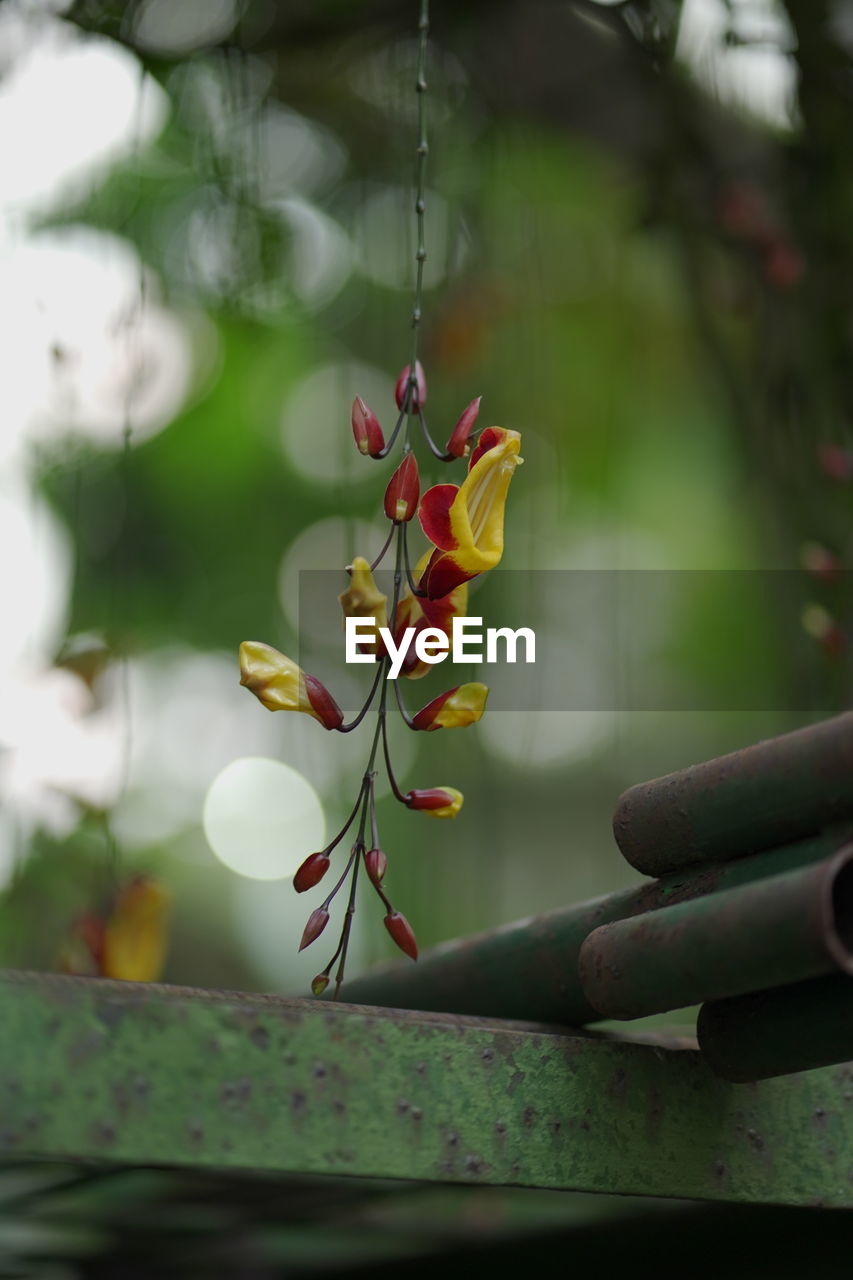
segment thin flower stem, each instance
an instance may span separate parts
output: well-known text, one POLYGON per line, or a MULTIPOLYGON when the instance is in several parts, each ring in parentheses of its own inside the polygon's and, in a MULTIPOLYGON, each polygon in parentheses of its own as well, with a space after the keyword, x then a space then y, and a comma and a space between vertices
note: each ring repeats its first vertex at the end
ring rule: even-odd
POLYGON ((335 979, 335 988, 333 1000, 338 999, 344 976, 350 933, 355 910, 355 904, 358 878, 364 846, 360 843, 356 846, 357 854, 352 874, 352 883, 341 936, 340 949, 340 960, 335 979))
POLYGON ((395 798, 403 804, 407 804, 406 797, 400 790, 395 777, 391 763, 387 734, 384 718, 382 724, 382 736, 384 757, 389 781, 395 798))
POLYGON ((379 884, 372 880, 370 880, 373 887, 385 906, 386 910, 389 914, 393 912, 393 907, 390 901, 379 884))
POLYGON ((394 535, 395 525, 392 523, 387 537, 376 559, 371 563, 370 568, 371 572, 377 568, 384 558, 394 535))
POLYGON ((409 728, 413 730, 415 729, 414 721, 410 715, 404 703, 402 695, 400 690, 399 681, 394 681, 394 691, 399 711, 403 719, 409 728))
POLYGON ((428 429, 422 410, 420 410, 418 415, 421 429, 426 442, 433 455, 440 461, 449 462, 454 460, 454 456, 439 447, 435 442, 428 429))
POLYGON ((376 814, 375 789, 374 778, 371 777, 369 801, 372 848, 379 848, 379 843, 378 825, 376 814))
POLYGON ((363 799, 363 793, 365 784, 363 780, 356 801, 356 802, 351 812, 344 825, 336 836, 322 851, 327 854, 334 850, 346 834, 355 818, 356 814, 363 799))
POLYGON ((349 873, 356 855, 361 850, 357 841, 353 846, 343 872, 335 885, 321 905, 322 909, 328 911, 329 906, 337 894, 344 883, 349 873))
POLYGON ((381 450, 372 456, 376 460, 381 460, 387 457, 392 450, 404 422, 408 422, 408 407, 410 396, 407 394, 404 404, 399 413, 397 421, 390 437, 381 450))
POLYGON ((337 731, 341 733, 349 733, 360 725, 374 701, 375 696, 382 674, 384 663, 380 661, 379 665, 366 701, 362 708, 354 720, 346 724, 339 726, 337 731))
POLYGON ((414 306, 411 319, 413 333, 409 385, 413 391, 416 384, 416 364, 418 357, 419 329, 422 317, 423 282, 424 266, 427 257, 424 228, 425 220, 425 183, 428 146, 426 114, 426 100, 427 82, 426 77, 429 28, 429 0, 421 0, 418 25, 419 39, 415 90, 418 98, 418 136, 416 148, 416 190, 415 209, 417 220, 416 279, 414 306))
POLYGON ((404 523, 402 527, 403 558, 408 586, 414 596, 418 598, 426 598, 426 592, 420 588, 415 581, 411 568, 408 550, 407 535, 407 527, 404 523))

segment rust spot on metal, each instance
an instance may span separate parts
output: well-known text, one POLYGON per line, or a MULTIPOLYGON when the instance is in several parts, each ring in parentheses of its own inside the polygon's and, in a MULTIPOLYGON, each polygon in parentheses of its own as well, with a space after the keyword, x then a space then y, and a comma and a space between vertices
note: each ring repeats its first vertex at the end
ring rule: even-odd
POLYGON ((421 1120, 423 1115, 422 1108, 415 1106, 411 1108, 411 1119, 417 1122, 421 1120))
POLYGON ((402 1115, 404 1115, 410 1110, 410 1103, 404 1099, 398 1099, 396 1106, 397 1112, 402 1115))
POLYGON ((485 1172, 490 1167, 486 1161, 480 1156, 472 1154, 466 1157, 464 1167, 465 1173, 473 1176, 477 1176, 485 1172))
POLYGON ((227 1081, 220 1090, 220 1097, 224 1103, 237 1102, 241 1103, 245 1102, 250 1098, 252 1091, 252 1081, 247 1077, 242 1077, 236 1081, 227 1081))
POLYGON ((324 1063, 317 1061, 313 1067, 313 1075, 315 1079, 322 1079, 326 1077, 327 1073, 327 1069, 324 1063))
POLYGON ((481 1053, 481 1058, 484 1063, 489 1064, 494 1060, 494 1051, 486 1046, 481 1053))
POLYGON ((505 1123, 499 1120, 495 1122, 495 1131, 499 1138, 504 1137, 507 1131, 507 1127, 505 1123))
POLYGON ((508 1096, 512 1096, 521 1085, 525 1078, 525 1073, 519 1070, 515 1070, 509 1080, 506 1090, 508 1096))
POLYGON ((750 1128, 745 1132, 748 1140, 755 1150, 759 1151, 763 1151, 765 1146, 763 1138, 761 1136, 755 1129, 750 1128))

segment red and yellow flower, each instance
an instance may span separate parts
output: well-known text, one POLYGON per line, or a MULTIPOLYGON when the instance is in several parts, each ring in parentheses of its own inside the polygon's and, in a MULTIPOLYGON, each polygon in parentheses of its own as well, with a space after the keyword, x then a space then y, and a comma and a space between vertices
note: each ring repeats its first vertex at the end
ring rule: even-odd
POLYGON ((356 556, 349 568, 350 581, 346 590, 338 596, 343 612, 344 619, 351 617, 365 618, 370 617, 374 619, 377 636, 377 640, 362 642, 359 646, 359 651, 366 653, 380 653, 380 645, 378 633, 380 627, 387 627, 387 596, 377 587, 368 561, 364 557, 356 556))
POLYGON ((466 727, 480 720, 484 712, 489 690, 485 684, 478 682, 470 682, 440 694, 413 716, 413 727, 418 730, 432 731, 442 728, 466 727))
POLYGON ((343 713, 331 694, 319 680, 304 671, 290 659, 271 646, 259 641, 245 641, 240 646, 241 685, 247 687, 270 711, 285 710, 300 711, 312 716, 328 729, 337 729, 343 722, 343 713))
MULTIPOLYGON (((414 627, 415 631, 402 667, 402 674, 411 679, 420 679, 432 670, 432 665, 418 658, 415 649, 416 636, 426 628, 437 628, 450 638, 453 617, 466 615, 468 606, 468 583, 461 583, 445 596, 435 599, 417 596, 408 587, 399 601, 396 614, 395 643, 399 645, 407 627, 414 627)), ((422 576, 430 559, 431 552, 427 551, 418 563, 413 574, 415 581, 422 576)))
POLYGON ((440 484, 429 489, 420 501, 419 518, 425 534, 434 548, 419 582, 430 600, 443 598, 463 583, 499 564, 503 551, 503 525, 507 493, 516 467, 523 461, 519 456, 520 432, 498 427, 491 427, 484 430, 470 456, 468 475, 462 485, 440 484))
POLYGON ((454 818, 460 810, 464 802, 463 793, 452 787, 445 786, 434 788, 418 789, 409 791, 404 798, 406 804, 409 808, 423 811, 426 815, 438 818, 454 818))

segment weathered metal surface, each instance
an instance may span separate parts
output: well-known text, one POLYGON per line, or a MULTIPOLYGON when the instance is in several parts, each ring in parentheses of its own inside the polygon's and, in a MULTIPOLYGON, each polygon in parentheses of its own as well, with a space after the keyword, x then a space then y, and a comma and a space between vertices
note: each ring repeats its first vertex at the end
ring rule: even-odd
POLYGON ((696 1052, 429 1015, 392 1013, 355 1006, 37 975, 7 974, 0 981, 0 1141, 8 1156, 277 1171, 476 1184, 504 1184, 750 1202, 853 1206, 853 1108, 848 1076, 832 1071, 741 1087, 717 1080, 696 1052))
MULTIPOLYGON (((853 979, 845 975, 831 976, 703 1005, 698 1018, 698 1035, 703 1052, 715 1073, 725 1079, 740 1082, 755 1081, 850 1061, 853 1057, 853 979)), ((853 1069, 845 1065, 835 1077, 846 1081, 847 1099, 853 1103, 853 1069)))
POLYGON ((617 803, 612 826, 616 840, 627 861, 644 874, 655 876, 709 860, 740 856, 814 834, 830 824, 853 817, 853 711, 627 790, 617 803))
POLYGON ((828 859, 753 883, 600 927, 585 940, 579 956, 579 973, 585 996, 604 1018, 629 1019, 788 984, 838 971, 853 973, 853 956, 849 944, 853 935, 853 845, 849 845, 828 859))
POLYGON ((567 908, 545 913, 481 934, 451 941, 424 953, 415 966, 407 962, 378 969, 347 983, 346 994, 353 1001, 392 1007, 554 1022, 577 1026, 601 1019, 583 993, 578 972, 580 948, 591 931, 604 924, 756 881, 824 858, 838 848, 841 840, 827 835, 745 858, 696 868, 567 908))

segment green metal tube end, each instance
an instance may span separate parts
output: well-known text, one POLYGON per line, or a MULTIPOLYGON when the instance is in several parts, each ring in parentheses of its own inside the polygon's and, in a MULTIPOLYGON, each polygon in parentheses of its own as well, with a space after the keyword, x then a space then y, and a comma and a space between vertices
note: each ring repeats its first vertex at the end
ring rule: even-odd
POLYGON ((598 927, 582 944, 579 959, 580 980, 585 996, 602 1017, 628 1019, 779 986, 839 971, 853 974, 853 845, 848 845, 824 861, 739 887, 598 927))
POLYGON ((707 861, 738 857, 804 837, 853 818, 853 711, 655 780, 636 785, 625 792, 617 803, 613 820, 614 837, 625 859, 644 875, 656 876, 707 861))

